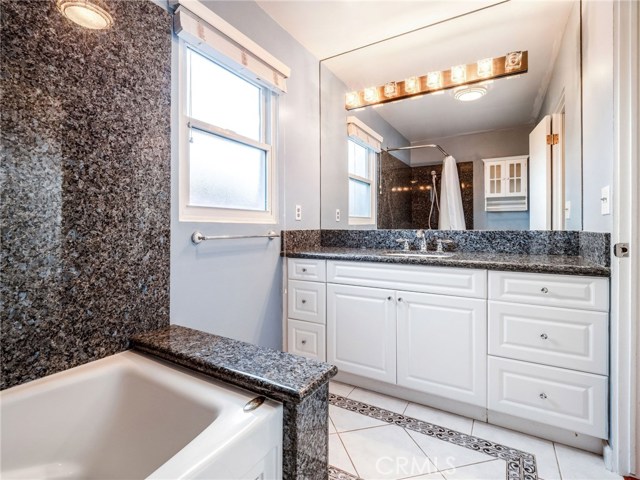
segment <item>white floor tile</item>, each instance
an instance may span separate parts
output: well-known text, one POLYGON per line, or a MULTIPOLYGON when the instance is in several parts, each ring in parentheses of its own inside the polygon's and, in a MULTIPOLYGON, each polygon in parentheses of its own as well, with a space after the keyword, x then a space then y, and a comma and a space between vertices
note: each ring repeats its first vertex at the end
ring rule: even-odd
POLYGON ((328 434, 333 434, 337 433, 337 431, 330 417, 328 420, 328 434))
POLYGON ((607 470, 604 465, 602 457, 589 452, 583 451, 563 445, 555 444, 558 461, 563 480, 597 480, 622 479, 622 477, 607 470))
POLYGON ((367 416, 338 407, 331 405, 329 407, 329 416, 335 428, 338 433, 348 431, 361 429, 385 425, 389 425, 387 423, 367 416))
POLYGON ((560 474, 552 442, 482 422, 475 421, 472 434, 477 437, 497 443, 535 455, 538 472, 538 476, 547 480, 560 480, 560 474))
POLYGON ((457 467, 494 460, 495 457, 466 448, 419 433, 406 429, 408 433, 439 470, 444 470, 457 467))
POLYGON ((354 386, 349 385, 339 382, 333 381, 329 381, 329 392, 341 396, 346 397, 354 390, 354 386))
POLYGON ((356 388, 349 394, 348 398, 375 406, 384 409, 402 414, 405 410, 409 402, 404 400, 399 399, 360 388, 356 388))
POLYGON ((337 433, 336 434, 329 435, 329 464, 353 475, 358 475, 337 433))
POLYGON ((361 477, 365 479, 397 479, 429 473, 434 473, 438 470, 435 467, 413 441, 403 428, 393 425, 385 426, 348 432, 339 434, 356 469, 361 477))
POLYGON ((506 462, 502 460, 495 460, 491 461, 443 471, 441 472, 447 480, 503 480, 506 476, 506 462))
POLYGON ((467 434, 471 434, 472 427, 473 423, 472 419, 429 407, 413 403, 409 403, 404 413, 407 416, 411 417, 467 434))

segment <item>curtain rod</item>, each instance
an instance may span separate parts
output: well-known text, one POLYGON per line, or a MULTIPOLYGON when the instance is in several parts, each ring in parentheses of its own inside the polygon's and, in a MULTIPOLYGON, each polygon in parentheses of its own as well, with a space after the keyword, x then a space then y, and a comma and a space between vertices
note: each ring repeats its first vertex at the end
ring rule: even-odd
POLYGON ((445 156, 450 156, 440 145, 434 144, 429 144, 425 145, 420 145, 405 147, 389 148, 385 149, 386 152, 402 150, 411 150, 415 149, 431 147, 432 148, 436 148, 445 156))

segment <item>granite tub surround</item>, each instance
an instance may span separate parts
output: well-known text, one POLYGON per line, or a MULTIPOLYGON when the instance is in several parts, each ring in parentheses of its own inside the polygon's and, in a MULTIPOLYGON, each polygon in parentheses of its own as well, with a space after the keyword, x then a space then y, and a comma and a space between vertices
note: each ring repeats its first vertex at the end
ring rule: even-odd
POLYGON ((2 144, 0 217, 2 222, 0 293, 4 302, 1 315, 1 388, 6 388, 125 350, 131 335, 169 324, 170 133, 170 97, 171 16, 150 1, 109 0, 107 5, 115 20, 112 29, 92 32, 70 22, 58 12, 53 1, 25 0, 1 0, 1 140, 2 144))
POLYGON ((132 339, 133 348, 159 357, 185 367, 282 402, 284 409, 284 449, 283 470, 285 479, 326 479, 328 474, 328 441, 327 437, 328 419, 328 380, 338 373, 335 366, 282 352, 176 325, 171 326, 137 336, 132 339))

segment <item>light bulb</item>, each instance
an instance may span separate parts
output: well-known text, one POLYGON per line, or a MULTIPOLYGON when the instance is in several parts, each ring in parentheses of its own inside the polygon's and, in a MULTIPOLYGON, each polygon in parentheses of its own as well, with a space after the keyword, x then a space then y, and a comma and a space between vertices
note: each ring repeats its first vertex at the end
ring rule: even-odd
POLYGON ((352 92, 348 92, 345 96, 345 102, 347 106, 352 107, 357 106, 359 103, 359 96, 358 92, 354 91, 352 92))
POLYGON ((441 87, 442 85, 442 76, 441 72, 437 71, 438 72, 429 72, 427 75, 427 87, 431 89, 436 89, 441 87))
POLYGON ((57 0, 56 5, 58 9, 66 18, 83 27, 94 30, 100 30, 110 28, 113 24, 113 19, 109 12, 100 6, 88 0, 57 0))
POLYGON ((369 87, 364 89, 364 100, 367 102, 374 102, 378 100, 378 96, 377 89, 376 87, 369 87))
POLYGON ((397 87, 396 82, 391 82, 385 83, 384 89, 384 93, 385 97, 389 98, 393 97, 398 94, 397 93, 397 87))
POLYGON ((522 51, 517 51, 515 52, 511 52, 506 55, 505 60, 505 72, 509 72, 520 69, 522 64, 522 51))
POLYGON ((462 83, 466 81, 466 65, 457 65, 452 67, 451 68, 451 81, 455 83, 462 83))
POLYGON ((484 78, 489 77, 493 75, 493 58, 488 58, 477 61, 477 76, 484 78))
POLYGON ((417 76, 413 76, 406 79, 405 78, 404 86, 405 92, 410 93, 415 93, 419 91, 420 89, 420 82, 418 77, 417 76))

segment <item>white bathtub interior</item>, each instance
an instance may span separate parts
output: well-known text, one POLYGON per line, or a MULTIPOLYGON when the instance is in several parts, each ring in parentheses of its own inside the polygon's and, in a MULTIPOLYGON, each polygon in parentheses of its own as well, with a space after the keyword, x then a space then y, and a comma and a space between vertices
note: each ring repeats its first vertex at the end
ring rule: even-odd
POLYGON ((242 407, 257 395, 130 351, 0 392, 0 471, 2 479, 63 478, 77 479, 82 478, 124 479, 143 478, 171 479, 188 478, 229 479, 281 478, 282 465, 282 404, 269 400, 253 411, 245 412, 242 407))

